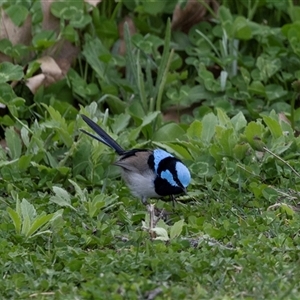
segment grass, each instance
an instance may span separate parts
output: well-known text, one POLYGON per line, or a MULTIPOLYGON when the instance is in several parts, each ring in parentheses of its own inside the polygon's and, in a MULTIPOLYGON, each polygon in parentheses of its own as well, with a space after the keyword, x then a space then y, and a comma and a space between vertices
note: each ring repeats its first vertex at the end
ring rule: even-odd
POLYGON ((44 32, 40 18, 43 2, 3 2, 2 8, 21 31, 28 15, 32 17, 32 39, 26 44, 13 45, 9 39, 0 40, 0 49, 10 60, 0 65, 1 142, 0 155, 0 254, 1 269, 0 294, 3 299, 288 299, 299 299, 299 236, 300 228, 299 205, 300 174, 299 153, 299 68, 300 64, 299 41, 299 6, 291 1, 267 2, 249 1, 248 7, 237 1, 223 1, 219 9, 208 22, 201 22, 185 33, 172 31, 169 19, 177 2, 153 2, 151 6, 145 1, 117 3, 111 0, 100 2, 96 8, 84 2, 61 1, 50 5, 51 13, 59 19, 59 32, 50 29, 44 32), (149 220, 146 208, 139 199, 134 198, 119 177, 118 169, 111 164, 116 158, 110 149, 80 133, 79 128, 87 128, 79 116, 82 112, 95 120, 125 148, 162 148, 181 158, 190 169, 193 178, 187 194, 178 198, 174 206, 166 199, 150 201, 159 209, 164 209, 168 214, 155 226, 156 238, 151 238, 148 231, 149 220), (38 84, 34 90, 27 80, 49 76, 40 60, 46 50, 59 62, 55 48, 67 39, 79 52, 67 74, 50 85, 38 84), (124 39, 119 38, 118 26, 124 16, 130 17, 139 33, 131 36, 130 26, 124 26, 124 39), (165 114, 170 112, 170 106, 178 122, 164 120, 165 114), (124 43, 130 51, 125 55, 118 51, 118 45, 124 43))

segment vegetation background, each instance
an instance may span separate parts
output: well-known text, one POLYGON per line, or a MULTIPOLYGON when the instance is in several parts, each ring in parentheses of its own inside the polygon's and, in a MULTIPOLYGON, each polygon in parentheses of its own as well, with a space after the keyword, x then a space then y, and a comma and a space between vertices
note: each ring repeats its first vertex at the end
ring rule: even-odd
POLYGON ((213 0, 163 1, 63 0, 59 1, 5 0, 1 2, 0 63, 0 258, 1 266, 0 295, 4 299, 299 299, 300 290, 299 245, 300 131, 300 7, 298 1, 286 0, 213 0), (132 197, 118 176, 118 169, 111 165, 116 155, 105 146, 82 135, 78 129, 87 127, 79 117, 80 112, 94 119, 125 147, 160 147, 180 157, 191 168, 192 180, 188 195, 180 198, 173 209, 171 202, 157 201, 156 207, 170 212, 167 218, 159 221, 155 228, 156 238, 150 239, 146 209, 139 200, 132 197))

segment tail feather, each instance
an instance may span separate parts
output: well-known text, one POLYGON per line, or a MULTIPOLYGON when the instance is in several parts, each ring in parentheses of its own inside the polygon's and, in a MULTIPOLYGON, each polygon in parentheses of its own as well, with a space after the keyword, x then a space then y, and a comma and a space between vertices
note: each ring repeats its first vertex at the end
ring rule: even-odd
POLYGON ((96 132, 98 136, 97 136, 86 131, 82 129, 79 129, 83 132, 93 138, 99 141, 115 150, 119 155, 121 155, 125 152, 123 148, 111 137, 99 126, 96 123, 86 116, 81 114, 81 116, 86 123, 96 132))

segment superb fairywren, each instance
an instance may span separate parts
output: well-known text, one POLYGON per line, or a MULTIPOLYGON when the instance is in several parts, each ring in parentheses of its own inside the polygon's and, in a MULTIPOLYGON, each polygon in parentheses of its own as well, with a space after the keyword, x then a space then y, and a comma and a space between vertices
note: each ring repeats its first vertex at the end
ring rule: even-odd
POLYGON ((140 149, 124 150, 119 144, 94 122, 85 115, 81 115, 83 119, 97 134, 97 135, 92 134, 82 129, 81 131, 115 150, 119 156, 119 159, 113 164, 121 167, 123 179, 129 187, 133 195, 140 198, 145 205, 148 198, 157 198, 165 196, 170 196, 187 192, 186 191, 186 187, 190 184, 191 176, 189 170, 180 160, 169 153, 161 149, 150 150, 140 149))

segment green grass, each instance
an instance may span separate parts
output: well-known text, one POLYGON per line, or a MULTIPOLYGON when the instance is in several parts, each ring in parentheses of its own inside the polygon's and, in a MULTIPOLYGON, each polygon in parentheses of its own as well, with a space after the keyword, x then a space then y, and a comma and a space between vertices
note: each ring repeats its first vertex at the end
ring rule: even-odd
POLYGON ((270 299, 299 299, 299 248, 300 239, 299 192, 300 188, 299 87, 300 70, 299 31, 300 7, 292 1, 248 1, 247 5, 237 1, 224 1, 210 22, 202 22, 190 29, 189 33, 173 32, 169 21, 177 1, 149 3, 145 0, 117 2, 107 0, 94 7, 80 1, 63 1, 51 4, 51 13, 60 19, 60 32, 44 31, 41 25, 41 1, 4 1, 2 7, 20 31, 28 15, 32 18, 32 42, 14 45, 7 39, 0 40, 0 51, 11 59, 0 65, 1 138, 0 157, 0 254, 1 270, 0 291, 1 299, 270 299), (168 211, 167 218, 157 223, 155 240, 148 233, 149 220, 146 208, 139 199, 134 198, 119 177, 118 168, 111 165, 117 157, 111 150, 81 133, 79 129, 88 127, 79 117, 82 112, 95 120, 125 148, 162 148, 181 158, 191 171, 192 179, 187 195, 178 198, 174 208, 172 202, 152 201, 158 208, 168 211), (49 86, 41 86, 32 93, 25 81, 42 72, 38 59, 44 56, 43 51, 60 44, 64 38, 79 48, 79 54, 64 78, 49 86), (131 37, 128 26, 124 26, 124 41, 119 40, 118 26, 123 17, 131 16, 138 32, 131 37), (164 122, 164 114, 172 106, 180 122, 164 122), (116 50, 121 41, 131 50, 124 56, 116 50), (181 114, 184 108, 189 113, 181 114))

